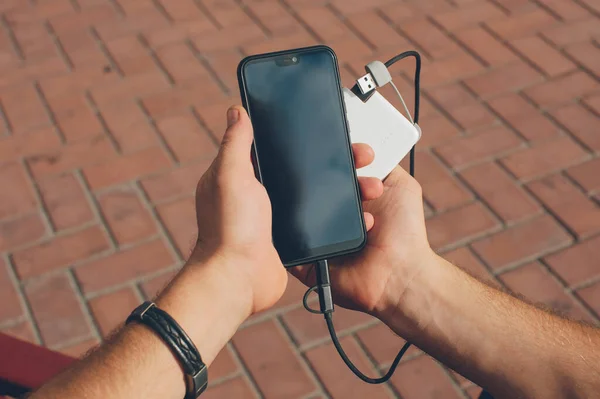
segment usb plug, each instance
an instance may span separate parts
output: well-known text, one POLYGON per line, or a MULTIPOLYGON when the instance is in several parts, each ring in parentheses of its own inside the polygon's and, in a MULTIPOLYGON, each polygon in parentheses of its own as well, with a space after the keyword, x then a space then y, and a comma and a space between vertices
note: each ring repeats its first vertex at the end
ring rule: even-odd
POLYGON ((372 91, 377 87, 375 82, 371 74, 367 72, 367 74, 358 79, 357 82, 359 88, 362 94, 367 94, 372 91))

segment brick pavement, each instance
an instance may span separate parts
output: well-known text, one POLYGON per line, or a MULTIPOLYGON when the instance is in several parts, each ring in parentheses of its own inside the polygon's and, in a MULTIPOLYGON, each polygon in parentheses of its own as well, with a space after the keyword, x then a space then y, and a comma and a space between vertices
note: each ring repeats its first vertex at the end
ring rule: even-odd
MULTIPOLYGON (((0 331, 73 355, 81 355, 119 324, 132 307, 155 293, 179 267, 190 249, 194 234, 193 187, 215 153, 224 127, 226 106, 239 100, 234 67, 245 54, 325 42, 338 51, 345 83, 361 73, 364 63, 415 48, 424 55, 422 121, 424 136, 419 148, 417 172, 424 189, 431 244, 449 259, 476 274, 572 316, 597 323, 600 312, 600 2, 596 0, 108 0, 2 0, 0 10, 0 331)), ((372 387, 361 383, 345 369, 328 340, 323 320, 299 308, 303 288, 293 281, 276 309, 254 317, 241 329, 211 368, 212 385, 206 398, 309 398, 338 397, 463 398, 476 395, 478 388, 414 348, 387 386, 372 387)), ((362 369, 386 369, 402 341, 369 317, 342 310, 335 314, 343 344, 362 369)), ((411 63, 395 66, 396 79, 404 90, 410 90, 411 63)))

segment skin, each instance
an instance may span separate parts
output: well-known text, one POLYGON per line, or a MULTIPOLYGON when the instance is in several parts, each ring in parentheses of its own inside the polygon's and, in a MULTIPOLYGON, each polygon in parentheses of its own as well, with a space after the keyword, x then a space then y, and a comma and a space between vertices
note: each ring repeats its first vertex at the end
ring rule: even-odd
MULTIPOLYGON (((395 332, 489 391, 497 398, 589 398, 600 392, 600 334, 597 329, 557 317, 479 282, 435 254, 428 244, 424 220, 421 189, 418 183, 398 166, 383 183, 375 178, 359 180, 369 235, 367 247, 360 253, 332 261, 331 274, 336 304, 377 316, 395 332)), ((186 265, 156 300, 157 305, 172 315, 194 341, 208 366, 247 317, 274 305, 284 292, 288 277, 271 242, 271 207, 265 188, 255 179, 249 156, 252 140, 252 127, 242 107, 234 107, 228 111, 228 128, 217 158, 199 182, 197 192, 198 242, 186 265)), ((131 324, 123 328, 97 350, 33 394, 31 398, 182 398, 185 387, 181 369, 169 350, 153 332, 143 325, 131 324)), ((356 167, 367 166, 373 159, 372 149, 363 145, 354 145, 356 167)), ((314 284, 314 270, 310 265, 291 269, 292 274, 308 285, 314 284)))

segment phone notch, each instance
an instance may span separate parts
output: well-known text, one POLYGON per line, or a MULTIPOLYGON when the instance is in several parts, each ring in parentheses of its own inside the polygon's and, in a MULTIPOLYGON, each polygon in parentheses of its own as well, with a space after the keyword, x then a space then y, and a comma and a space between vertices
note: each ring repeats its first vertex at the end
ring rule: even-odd
POLYGON ((300 57, 298 55, 290 54, 286 54, 286 55, 276 58, 275 61, 276 65, 284 67, 298 65, 300 61, 300 57))

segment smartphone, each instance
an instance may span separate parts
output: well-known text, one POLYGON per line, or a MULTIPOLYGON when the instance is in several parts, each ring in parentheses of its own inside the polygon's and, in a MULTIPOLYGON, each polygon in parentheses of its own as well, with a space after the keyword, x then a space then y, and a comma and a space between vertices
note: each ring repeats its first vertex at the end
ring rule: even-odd
POLYGON ((284 265, 289 267, 356 252, 364 247, 367 237, 342 92, 337 59, 333 50, 325 45, 250 56, 242 60, 237 68, 242 101, 250 117, 254 131, 253 160, 257 177, 265 187, 272 205, 272 225, 273 243, 284 265))

